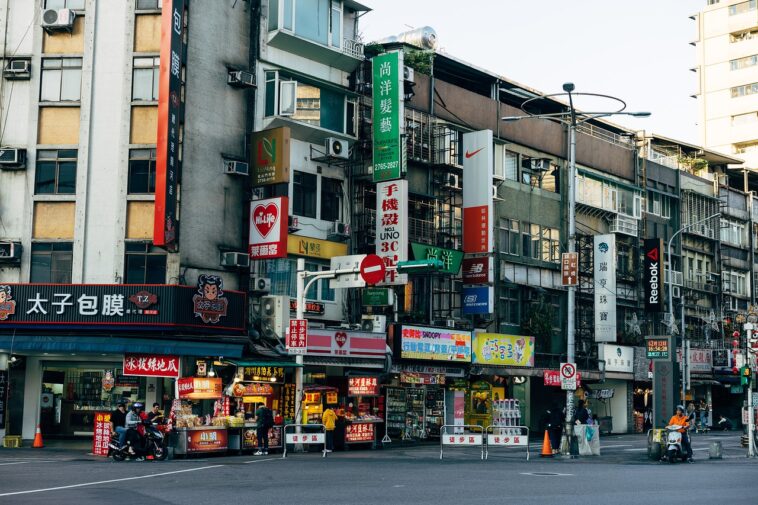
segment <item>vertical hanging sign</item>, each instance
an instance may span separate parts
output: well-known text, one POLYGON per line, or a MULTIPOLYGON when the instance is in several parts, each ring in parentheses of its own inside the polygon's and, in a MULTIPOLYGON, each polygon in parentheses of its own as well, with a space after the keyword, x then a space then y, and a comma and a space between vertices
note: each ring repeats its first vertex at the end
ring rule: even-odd
POLYGON ((616 255, 615 234, 594 235, 594 282, 595 342, 616 342, 616 255))
POLYGON ((181 173, 181 151, 180 132, 184 121, 182 68, 186 49, 183 35, 186 0, 164 0, 162 9, 158 112, 157 129, 154 222, 153 243, 169 250, 176 250, 178 246, 178 186, 181 173))
POLYGON ((463 148, 464 152, 463 167, 463 247, 464 253, 492 253, 494 249, 494 235, 491 229, 493 221, 493 204, 492 181, 494 164, 493 159, 493 134, 491 129, 463 134, 463 148))
POLYGON ((394 51, 375 56, 372 61, 373 103, 373 181, 377 182, 398 179, 405 173, 403 150, 401 141, 403 113, 403 84, 401 71, 403 67, 403 53, 394 51))
POLYGON ((643 279, 645 299, 645 310, 649 312, 660 312, 664 310, 663 299, 664 271, 662 267, 663 263, 663 241, 659 238, 654 239, 645 239, 643 244, 644 250, 644 268, 643 279))
MULTIPOLYGON (((408 220, 407 213, 408 191, 408 183, 405 179, 377 183, 376 241, 376 254, 382 258, 386 267, 395 267, 399 261, 406 261, 408 249, 408 220)), ((387 268, 383 285, 402 285, 407 283, 407 274, 399 274, 394 268, 387 268)))
POLYGON ((251 259, 256 260, 264 259, 287 258, 288 228, 288 197, 276 197, 271 199, 258 200, 251 202, 250 215, 249 254, 251 259))

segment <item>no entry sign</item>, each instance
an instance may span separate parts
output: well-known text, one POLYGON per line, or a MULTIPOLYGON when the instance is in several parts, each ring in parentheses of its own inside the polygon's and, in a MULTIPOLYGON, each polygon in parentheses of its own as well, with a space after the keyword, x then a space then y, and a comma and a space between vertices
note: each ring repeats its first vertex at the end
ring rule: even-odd
POLYGON ((366 284, 373 285, 383 281, 385 276, 385 266, 382 258, 374 254, 369 254, 361 261, 360 268, 360 274, 362 278, 366 283, 366 284))

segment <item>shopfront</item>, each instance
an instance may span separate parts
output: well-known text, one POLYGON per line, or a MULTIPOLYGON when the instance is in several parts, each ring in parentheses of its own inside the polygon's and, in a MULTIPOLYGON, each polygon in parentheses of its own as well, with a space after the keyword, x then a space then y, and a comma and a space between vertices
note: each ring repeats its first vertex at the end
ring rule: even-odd
POLYGON ((213 276, 202 276, 198 287, 142 285, 10 285, 16 311, 0 322, 0 351, 17 357, 10 375, 14 384, 9 401, 20 415, 11 416, 10 434, 21 434, 24 439, 33 439, 37 423, 45 436, 92 436, 95 412, 113 411, 119 401, 141 401, 149 405, 156 401, 164 409, 170 409, 175 393, 175 385, 185 363, 195 358, 240 357, 244 344, 246 299, 244 293, 220 290, 220 279, 213 276), (190 339, 183 335, 194 334, 190 339))
POLYGON ((605 371, 605 381, 598 383, 588 384, 584 392, 588 407, 593 415, 597 415, 600 423, 600 431, 606 433, 626 433, 634 431, 633 418, 633 412, 628 408, 632 403, 634 376, 634 348, 612 344, 598 344, 598 353, 600 362, 605 371))

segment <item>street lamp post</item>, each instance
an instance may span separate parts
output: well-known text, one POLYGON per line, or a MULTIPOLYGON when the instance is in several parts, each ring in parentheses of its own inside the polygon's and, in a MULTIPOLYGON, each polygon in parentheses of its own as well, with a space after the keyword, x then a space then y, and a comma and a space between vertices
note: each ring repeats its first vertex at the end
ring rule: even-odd
MULTIPOLYGON (((678 235, 694 226, 710 220, 720 216, 722 213, 717 213, 679 228, 668 240, 667 249, 668 266, 667 270, 668 280, 668 311, 670 334, 673 336, 676 330, 674 323, 673 304, 673 278, 672 273, 673 269, 672 252, 672 245, 673 241, 678 235)), ((684 317, 684 303, 682 300, 682 316, 681 320, 682 328, 682 393, 682 402, 685 402, 687 387, 686 371, 688 356, 688 351, 685 346, 684 317)))
MULTIPOLYGON (((568 185, 568 253, 576 253, 576 131, 578 126, 595 119, 617 115, 626 115, 636 117, 650 117, 650 112, 626 112, 626 103, 622 100, 612 96, 593 93, 574 93, 575 87, 573 83, 568 82, 563 84, 563 93, 558 93, 540 96, 529 99, 522 103, 521 110, 525 112, 528 116, 514 116, 500 118, 504 121, 516 121, 529 118, 546 119, 555 119, 568 126, 568 169, 567 173, 568 185), (575 108, 573 99, 574 95, 604 98, 620 103, 621 107, 615 111, 593 112, 585 112, 579 111, 575 108), (543 114, 534 114, 528 111, 528 106, 536 101, 557 96, 566 96, 568 100, 568 110, 563 112, 543 114)), ((575 323, 576 301, 576 286, 570 285, 568 289, 567 298, 567 361, 571 363, 575 362, 575 323)), ((560 450, 563 455, 570 455, 570 438, 573 431, 572 424, 574 391, 568 390, 566 394, 566 410, 565 425, 560 450)))

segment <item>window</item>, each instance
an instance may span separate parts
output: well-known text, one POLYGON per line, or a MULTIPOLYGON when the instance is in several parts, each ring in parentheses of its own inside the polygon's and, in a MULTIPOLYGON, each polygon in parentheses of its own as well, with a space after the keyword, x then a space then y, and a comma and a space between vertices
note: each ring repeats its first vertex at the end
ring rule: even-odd
POLYGON ((154 101, 158 99, 160 57, 138 57, 133 60, 134 62, 132 88, 132 101, 138 101, 142 100, 149 101, 154 101))
POLYGON ((292 31, 299 36, 316 43, 342 49, 342 2, 338 0, 270 0, 269 5, 269 16, 268 27, 269 31, 281 29, 292 31), (282 3, 282 21, 279 20, 279 3, 282 3))
POLYGON ((752 55, 750 56, 744 57, 732 60, 730 60, 730 70, 737 70, 753 66, 758 65, 758 55, 752 55))
POLYGON ((533 259, 540 259, 540 226, 537 224, 531 224, 530 229, 531 248, 531 252, 530 257, 533 259))
POLYGON ((499 223, 499 232, 500 252, 504 254, 518 255, 519 237, 519 222, 516 220, 500 218, 499 223))
POLYGON ((744 41, 751 40, 758 37, 758 29, 753 29, 744 31, 730 34, 730 43, 736 43, 744 41))
POLYGON ((128 189, 128 194, 150 194, 155 193, 155 175, 156 153, 156 149, 131 149, 129 152, 128 189))
POLYGON ((738 144, 734 144, 734 150, 736 154, 742 154, 751 152, 758 151, 758 141, 751 142, 747 142, 738 144))
MULTIPOLYGON (((330 284, 328 279, 323 279, 319 282, 321 283, 320 295, 320 299, 324 301, 335 301, 335 290, 330 288, 330 284)), ((322 266, 320 270, 326 271, 331 268, 328 266, 322 266)))
POLYGON ((505 288, 501 291, 499 312, 500 318, 500 326, 510 325, 512 326, 521 324, 520 311, 520 292, 518 287, 512 288, 505 288))
MULTIPOLYGON (((271 279, 271 295, 291 295, 293 298, 296 291, 296 282, 297 260, 293 259, 280 259, 276 260, 267 260, 262 263, 263 275, 271 279)), ((336 300, 336 290, 329 289, 329 279, 323 279, 315 282, 306 293, 306 300, 331 302, 336 300)), ((310 262, 306 262, 305 267, 307 271, 329 270, 329 265, 310 262)))
POLYGON ((68 242, 54 242, 50 243, 32 243, 32 249, 30 283, 47 283, 70 284, 72 277, 72 243, 68 242))
POLYGON ((731 97, 733 98, 745 96, 754 94, 758 94, 758 82, 734 87, 731 88, 731 97))
POLYGON ((757 4, 756 0, 749 0, 744 2, 743 2, 729 6, 729 16, 737 15, 745 13, 756 9, 757 4))
POLYGON ((54 102, 63 101, 80 101, 82 58, 46 58, 42 60, 42 68, 40 92, 40 101, 50 101, 54 102))
POLYGON ((317 182, 317 175, 298 171, 294 171, 293 184, 293 214, 305 217, 316 218, 317 182))
POLYGON ((560 262, 560 251, 559 230, 554 228, 542 227, 541 230, 541 247, 542 261, 549 262, 560 262))
POLYGON ((723 271, 722 273, 723 291, 743 296, 748 296, 747 274, 742 272, 734 271, 723 271))
POLYGON ((519 157, 517 153, 506 151, 504 159, 504 174, 506 179, 511 180, 518 181, 518 167, 519 157))
POLYGON ((276 116, 289 116, 295 120, 337 132, 355 135, 356 131, 357 109, 355 102, 346 98, 345 94, 326 86, 294 79, 277 71, 266 71, 265 76, 265 113, 267 117, 276 116))
POLYGON ((739 114, 731 117, 731 122, 733 126, 746 125, 753 124, 758 122, 758 112, 751 112, 749 113, 739 114))
POLYGON ((39 150, 37 153, 37 159, 35 175, 35 194, 74 194, 76 185, 77 150, 39 150))
POLYGON ((86 0, 45 0, 44 5, 45 9, 60 9, 65 8, 77 10, 84 10, 86 0))
POLYGON ((137 0, 136 10, 154 10, 162 8, 162 0, 137 0))
POLYGON ((321 177, 321 210, 320 219, 327 221, 340 221, 342 213, 342 202, 343 198, 342 181, 338 179, 334 179, 321 177))
POLYGON ((671 200, 670 196, 648 190, 647 197, 647 213, 665 218, 671 218, 671 200))
POLYGON ((124 284, 166 284, 166 267, 167 257, 166 253, 156 248, 151 247, 149 243, 137 242, 126 242, 124 284))
POLYGON ((722 217, 720 225, 720 237, 722 241, 733 245, 740 246, 747 245, 746 228, 745 223, 722 217))

